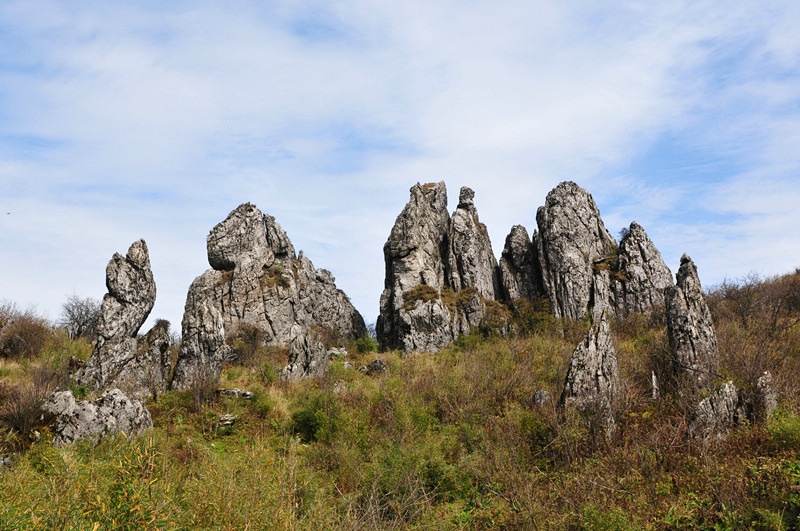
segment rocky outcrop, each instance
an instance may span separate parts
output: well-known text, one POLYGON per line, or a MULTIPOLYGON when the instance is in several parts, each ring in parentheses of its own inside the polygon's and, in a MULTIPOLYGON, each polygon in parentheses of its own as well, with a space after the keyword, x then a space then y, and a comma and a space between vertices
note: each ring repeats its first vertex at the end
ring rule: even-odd
POLYGON ((673 286, 672 274, 658 250, 640 225, 633 221, 620 242, 614 269, 616 280, 613 284, 615 310, 618 317, 623 318, 632 313, 645 313, 655 308, 661 308, 664 304, 664 290, 673 286))
MULTIPOLYGON (((364 321, 343 292, 336 287, 334 279, 329 271, 315 268, 302 251, 297 255, 289 237, 272 216, 262 214, 254 205, 247 203, 239 206, 223 221, 213 228, 207 238, 208 259, 212 269, 195 279, 188 292, 182 327, 183 343, 175 369, 173 387, 189 388, 197 379, 218 376, 222 362, 236 356, 226 342, 235 337, 240 328, 257 327, 266 345, 310 345, 306 338, 312 331, 329 343, 338 343, 363 337, 366 332, 364 321)), ((286 373, 298 377, 305 377, 315 373, 306 362, 299 362, 303 368, 299 374, 297 366, 286 373)), ((315 357, 313 352, 294 353, 301 358, 315 357)))
POLYGON ((499 294, 499 281, 497 269, 498 265, 494 255, 486 226, 480 222, 474 202, 474 191, 467 187, 462 187, 460 191, 459 203, 450 220, 451 256, 449 262, 449 285, 457 292, 467 289, 474 289, 480 297, 490 300, 496 299, 499 294))
POLYGON ((730 430, 750 424, 764 424, 777 406, 777 395, 772 385, 772 374, 766 371, 758 380, 752 390, 738 390, 734 384, 730 381, 719 387, 708 397, 700 401, 691 418, 688 429, 691 436, 696 439, 703 440, 724 438, 730 430))
POLYGON ((534 300, 544 293, 541 284, 541 275, 538 269, 538 261, 535 254, 535 247, 526 229, 520 225, 515 225, 506 238, 499 265, 499 272, 501 288, 501 300, 509 304, 518 299, 534 300))
POLYGON ((297 334, 289 347, 289 363, 281 373, 281 379, 285 381, 298 381, 309 377, 320 376, 324 374, 328 367, 329 357, 324 344, 315 338, 312 338, 307 335, 297 334))
MULTIPOLYGON (((587 191, 572 182, 562 182, 547 195, 545 205, 539 208, 536 216, 538 229, 533 238, 545 293, 548 297, 554 314, 558 317, 581 319, 594 307, 601 311, 600 301, 593 301, 596 263, 613 258, 617 245, 615 240, 605 227, 593 198, 587 191)), ((608 286, 601 286, 600 291, 608 291, 608 286)))
POLYGON ((449 343, 453 336, 450 324, 450 315, 440 297, 441 290, 446 286, 445 260, 449 258, 450 250, 446 187, 443 182, 418 185, 411 188, 409 201, 398 217, 383 250, 386 266, 385 283, 380 302, 380 314, 376 326, 378 338, 383 348, 401 348, 407 351, 436 351, 449 343))
POLYGON ((486 301, 494 301, 500 290, 497 267, 486 228, 479 220, 474 203, 474 192, 466 187, 461 189, 458 207, 451 218, 447 211, 447 195, 445 183, 416 184, 410 191, 410 200, 398 217, 383 250, 386 266, 385 286, 381 299, 377 331, 382 348, 400 348, 407 352, 418 351, 432 352, 438 350, 482 323, 486 301))
POLYGON ((499 267, 503 301, 510 306, 517 299, 535 300, 542 296, 546 297, 556 317, 580 319, 588 315, 597 320, 605 311, 622 318, 633 312, 644 313, 663 305, 665 288, 672 285, 672 275, 658 251, 641 226, 633 221, 619 245, 605 227, 593 198, 587 191, 572 182, 562 182, 548 194, 545 204, 536 211, 538 228, 530 241, 527 231, 521 226, 514 226, 506 241, 499 267))
POLYGON ((51 394, 42 406, 44 412, 54 417, 50 428, 53 434, 53 444, 57 445, 70 444, 81 439, 91 439, 96 441, 104 435, 113 435, 122 432, 127 436, 138 435, 153 426, 150 414, 138 400, 129 398, 120 390, 115 388, 107 391, 96 400, 77 401, 71 391, 58 391, 51 394))
POLYGON ((717 340, 710 311, 704 297, 695 265, 687 255, 683 255, 677 277, 677 284, 664 290, 667 313, 667 328, 671 354, 671 377, 674 381, 673 385, 682 386, 686 384, 691 386, 708 387, 719 376, 719 358, 717 340))
POLYGON ((102 302, 97 336, 91 358, 72 375, 76 382, 95 390, 103 390, 113 387, 118 387, 130 395, 143 398, 165 390, 170 371, 170 362, 167 352, 170 340, 167 321, 161 322, 143 338, 138 338, 138 333, 153 307, 156 295, 156 287, 151 269, 147 246, 144 240, 139 240, 131 245, 125 257, 116 252, 106 268, 106 284, 108 291, 102 302))
POLYGON ((612 409, 619 387, 619 373, 616 353, 608 322, 603 315, 598 323, 592 327, 584 341, 576 347, 570 362, 560 402, 562 406, 577 408, 592 425, 603 428, 609 436, 614 430, 614 421, 612 409))

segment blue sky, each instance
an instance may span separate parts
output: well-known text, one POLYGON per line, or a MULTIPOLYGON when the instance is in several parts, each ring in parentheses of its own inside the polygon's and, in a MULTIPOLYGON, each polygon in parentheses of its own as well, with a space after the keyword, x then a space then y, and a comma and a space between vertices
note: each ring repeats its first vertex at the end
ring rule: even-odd
POLYGON ((755 271, 767 276, 800 268, 800 2, 722 1, 601 2, 577 1, 303 2, 231 1, 121 2, 4 0, 0 10, 0 297, 55 318, 68 295, 102 297, 107 260, 141 237, 148 243, 159 296, 150 320, 164 316, 178 329, 190 281, 208 268, 204 237, 237 205, 248 200, 277 219, 316 266, 328 268, 368 321, 376 319, 384 272, 382 247, 415 182, 446 181, 453 210, 462 184, 476 190, 476 204, 498 255, 512 224, 535 229, 535 211, 558 181, 574 180, 594 194, 607 226, 615 235, 632 220, 642 223, 674 272, 683 252, 693 256, 705 287, 755 271))

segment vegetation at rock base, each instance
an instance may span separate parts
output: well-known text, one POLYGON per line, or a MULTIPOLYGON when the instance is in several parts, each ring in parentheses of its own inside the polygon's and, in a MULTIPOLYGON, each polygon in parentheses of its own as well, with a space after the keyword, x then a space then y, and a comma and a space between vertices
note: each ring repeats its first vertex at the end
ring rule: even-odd
POLYGON ((717 329, 723 376, 743 386, 765 370, 771 370, 780 397, 779 408, 767 424, 734 430, 725 440, 702 443, 686 437, 686 423, 694 404, 684 397, 650 398, 650 374, 668 349, 662 317, 635 314, 613 326, 622 380, 614 438, 594 438, 576 411, 558 411, 556 401, 534 406, 530 398, 538 390, 559 396, 571 353, 584 332, 579 325, 564 326, 536 305, 518 304, 514 313, 516 338, 476 333, 435 354, 405 356, 398 352, 375 353, 350 346, 348 362, 357 367, 380 357, 389 365, 386 373, 368 376, 334 361, 324 378, 287 385, 267 376, 286 362, 270 350, 254 348, 256 331, 243 329, 234 343, 243 360, 225 367, 218 385, 253 390, 251 400, 210 394, 198 401, 195 391, 169 391, 148 404, 156 428, 139 438, 107 438, 94 447, 87 442, 56 449, 35 413, 16 415, 24 389, 40 389, 29 396, 32 404, 66 372, 70 357, 87 358, 91 346, 28 312, 4 304, 0 317, 0 337, 9 344, 0 355, 0 456, 12 456, 10 465, 0 469, 0 529, 686 529, 797 529, 800 521, 800 272, 773 279, 752 276, 711 289, 707 296, 717 329), (219 418, 228 412, 238 417, 234 426, 223 426, 219 418))

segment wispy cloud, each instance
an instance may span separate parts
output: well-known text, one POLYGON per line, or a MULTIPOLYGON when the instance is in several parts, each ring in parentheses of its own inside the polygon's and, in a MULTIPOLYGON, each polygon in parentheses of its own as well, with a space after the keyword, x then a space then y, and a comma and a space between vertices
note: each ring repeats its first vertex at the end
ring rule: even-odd
POLYGON ((612 231, 635 219, 644 224, 671 264, 689 250, 710 283, 754 269, 775 274, 800 262, 797 220, 791 205, 799 188, 800 40, 793 22, 800 18, 797 2, 743 2, 724 6, 715 1, 599 4, 591 2, 407 2, 393 5, 357 0, 342 2, 232 2, 223 6, 198 2, 76 3, 31 0, 0 5, 0 257, 6 282, 0 297, 36 304, 53 316, 68 293, 102 294, 105 261, 141 236, 148 240, 160 295, 153 315, 180 321, 186 288, 206 268, 204 235, 240 202, 251 201, 277 218, 318 267, 328 267, 368 319, 374 319, 383 282, 382 246, 415 181, 446 180, 453 205, 461 184, 475 188, 477 206, 498 252, 512 224, 522 223, 533 230, 536 209, 556 182, 572 178, 594 193, 612 231), (751 244, 760 247, 757 256, 742 256, 751 244))

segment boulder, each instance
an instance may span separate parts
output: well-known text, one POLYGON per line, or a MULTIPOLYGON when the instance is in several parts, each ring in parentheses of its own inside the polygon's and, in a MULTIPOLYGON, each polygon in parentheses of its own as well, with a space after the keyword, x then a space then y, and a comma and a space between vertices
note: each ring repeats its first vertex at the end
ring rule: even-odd
POLYGON ((298 334, 289 346, 289 364, 281 371, 281 379, 285 381, 297 381, 311 377, 323 375, 327 369, 329 362, 329 357, 326 349, 323 343, 307 335, 298 334))
POLYGON ((123 433, 127 436, 138 435, 152 427, 152 421, 149 413, 139 400, 129 398, 120 390, 115 388, 107 391, 96 400, 77 401, 71 391, 56 391, 47 398, 42 407, 44 412, 54 417, 50 428, 53 434, 53 444, 57 445, 70 444, 81 439, 89 439, 98 441, 101 436, 123 433))
POLYGON ((571 358, 560 402, 562 406, 577 408, 592 425, 604 429, 607 435, 613 434, 614 422, 612 409, 619 387, 619 373, 616 352, 607 319, 603 316, 598 324, 594 325, 583 342, 576 347, 571 358))
POLYGON ((168 330, 169 322, 161 321, 141 339, 136 336, 155 304, 156 288, 151 269, 147 246, 144 240, 139 240, 131 245, 125 257, 116 252, 106 268, 106 284, 108 292, 103 299, 97 334, 92 354, 88 361, 76 370, 73 377, 76 382, 94 390, 104 390, 116 386, 132 397, 144 398, 165 391, 171 367, 167 352, 170 342, 168 330))
MULTIPOLYGON (((304 338, 313 331, 329 347, 365 336, 366 328, 363 319, 343 292, 337 289, 333 275, 327 270, 315 268, 313 264, 301 251, 297 254, 287 234, 272 216, 265 215, 254 205, 246 203, 233 210, 226 219, 212 229, 207 238, 208 261, 212 268, 193 281, 188 293, 182 327, 183 344, 175 368, 173 388, 188 388, 200 377, 216 377, 224 361, 235 359, 236 354, 228 345, 241 329, 257 328, 264 344, 287 346, 296 343, 290 365, 285 373, 293 378, 319 374, 318 369, 310 370, 309 359, 317 355, 301 346, 312 344, 304 338)), ((320 359, 315 366, 323 370, 328 365, 320 359)))
POLYGON ((777 394, 772 385, 772 374, 766 371, 757 381, 751 390, 739 389, 730 381, 716 388, 710 396, 700 401, 690 419, 688 430, 690 436, 697 440, 717 440, 722 439, 733 429, 750 424, 763 424, 767 422, 777 405, 777 394))
POLYGON ((695 265, 687 255, 683 255, 678 273, 676 286, 670 286, 665 291, 665 298, 667 314, 667 327, 671 356, 671 376, 674 384, 679 386, 688 385, 692 387, 709 387, 719 375, 719 357, 717 341, 711 314, 704 297, 695 265))

